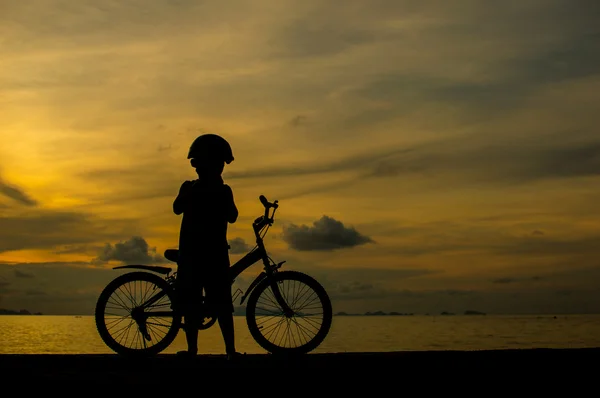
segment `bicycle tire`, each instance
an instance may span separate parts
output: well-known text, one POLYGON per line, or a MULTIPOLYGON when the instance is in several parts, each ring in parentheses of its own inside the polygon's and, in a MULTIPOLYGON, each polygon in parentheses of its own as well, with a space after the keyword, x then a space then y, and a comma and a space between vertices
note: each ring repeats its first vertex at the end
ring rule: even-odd
MULTIPOLYGON (((329 332, 333 318, 331 301, 325 289, 319 282, 309 275, 295 271, 281 271, 261 281, 250 294, 246 307, 246 317, 247 325, 252 336, 259 345, 267 351, 273 354, 297 355, 305 354, 317 348, 323 341, 329 332), (312 314, 309 321, 305 313, 299 313, 294 310, 294 316, 288 318, 282 313, 277 315, 274 311, 259 307, 259 300, 268 290, 273 282, 281 284, 295 281, 293 290, 302 292, 302 297, 289 302, 289 291, 285 293, 285 289, 281 289, 281 293, 290 306, 307 303, 306 294, 314 294, 322 308, 322 314, 315 314, 320 316, 320 323, 312 314), (288 328, 286 340, 291 344, 287 346, 285 341, 271 341, 272 337, 276 340, 279 332, 274 336, 272 331, 274 327, 272 322, 278 315, 280 319, 276 324, 285 322, 288 328), (290 335, 290 326, 295 326, 299 334, 298 339, 290 335), (312 329, 316 328, 316 333, 307 340, 306 335, 308 326, 312 329), (304 326, 300 326, 299 320, 293 319, 296 315, 304 320, 304 326), (260 314, 257 308, 268 314, 260 314), (301 284, 305 287, 297 288, 297 284, 301 284), (293 346, 298 340, 301 344, 293 346)), ((267 305, 277 304, 272 299, 268 299, 267 305)))
MULTIPOLYGON (((138 294, 137 282, 151 284, 143 292, 156 291, 163 291, 170 302, 164 305, 170 311, 175 298, 175 293, 166 280, 156 275, 146 272, 130 272, 117 277, 104 288, 97 301, 95 311, 95 321, 97 330, 102 340, 111 349, 122 356, 153 356, 167 348, 175 339, 181 326, 181 315, 174 311, 170 324, 162 323, 163 318, 155 325, 145 325, 147 329, 152 329, 153 333, 147 332, 157 341, 149 346, 139 327, 131 316, 131 309, 138 304, 134 295, 138 294), (126 331, 121 330, 121 337, 127 340, 131 337, 128 333, 133 332, 132 341, 137 342, 135 347, 128 346, 123 343, 123 339, 119 339, 111 333, 111 326, 129 322, 126 331), (119 291, 124 292, 133 299, 132 308, 128 308, 123 297, 112 298, 119 291), (107 311, 120 310, 124 311, 124 315, 120 317, 115 315, 115 318, 107 318, 107 311), (164 334, 158 333, 153 328, 164 325, 167 329, 164 334), (130 283, 134 284, 133 288, 129 287, 130 283)), ((141 288, 138 293, 143 293, 141 288)))

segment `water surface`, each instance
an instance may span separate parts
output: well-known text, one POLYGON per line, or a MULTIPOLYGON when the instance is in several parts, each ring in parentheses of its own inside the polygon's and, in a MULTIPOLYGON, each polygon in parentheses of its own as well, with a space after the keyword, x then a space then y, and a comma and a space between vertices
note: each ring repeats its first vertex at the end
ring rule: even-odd
MULTIPOLYGON (((600 315, 579 315, 501 316, 488 315, 484 316, 334 316, 331 332, 324 342, 314 352, 379 352, 396 351, 505 349, 510 348, 573 348, 600 347, 600 315)), ((29 316, 9 315, 0 317, 0 354, 26 353, 31 354, 64 354, 112 353, 101 340, 96 330, 93 316, 29 316)), ((217 323, 209 329, 199 332, 199 352, 207 354, 224 354, 224 347, 217 323)), ((251 337, 244 318, 237 316, 235 320, 236 338, 238 351, 249 353, 266 353, 251 337)), ((162 353, 173 353, 186 347, 184 332, 180 332, 173 343, 162 353)))

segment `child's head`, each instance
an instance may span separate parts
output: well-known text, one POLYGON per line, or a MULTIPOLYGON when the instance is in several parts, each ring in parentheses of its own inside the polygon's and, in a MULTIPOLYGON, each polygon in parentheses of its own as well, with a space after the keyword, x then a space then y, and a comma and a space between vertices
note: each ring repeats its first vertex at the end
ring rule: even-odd
POLYGON ((220 136, 213 134, 205 134, 196 138, 192 144, 188 153, 188 159, 192 159, 190 162, 200 177, 213 177, 222 175, 225 164, 231 163, 234 159, 231 148, 228 142, 220 136))
POLYGON ((192 158, 190 162, 195 169, 199 177, 213 177, 220 176, 222 173, 224 168, 225 162, 217 158, 207 157, 201 157, 197 158, 192 158))

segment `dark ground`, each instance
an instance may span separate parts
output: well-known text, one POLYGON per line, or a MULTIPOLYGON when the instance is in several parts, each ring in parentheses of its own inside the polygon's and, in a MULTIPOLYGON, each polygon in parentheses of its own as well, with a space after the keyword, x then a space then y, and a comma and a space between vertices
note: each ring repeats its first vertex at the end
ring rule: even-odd
POLYGON ((232 364, 221 355, 199 355, 193 359, 184 359, 168 354, 146 359, 129 359, 110 354, 68 355, 0 355, 0 374, 3 385, 17 385, 54 391, 56 386, 66 392, 76 388, 85 388, 85 394, 107 388, 134 387, 153 392, 173 388, 181 383, 203 390, 215 391, 216 386, 222 386, 228 394, 238 392, 245 395, 274 395, 264 391, 265 386, 272 389, 284 386, 291 391, 281 391, 276 395, 287 395, 301 391, 304 396, 312 387, 316 394, 324 388, 346 395, 358 393, 393 390, 418 387, 420 390, 439 387, 447 383, 451 386, 489 393, 502 388, 533 388, 537 395, 542 391, 569 385, 569 396, 578 396, 577 389, 600 380, 600 348, 583 349, 540 349, 473 351, 444 351, 310 354, 297 358, 281 358, 267 354, 247 354, 232 364))

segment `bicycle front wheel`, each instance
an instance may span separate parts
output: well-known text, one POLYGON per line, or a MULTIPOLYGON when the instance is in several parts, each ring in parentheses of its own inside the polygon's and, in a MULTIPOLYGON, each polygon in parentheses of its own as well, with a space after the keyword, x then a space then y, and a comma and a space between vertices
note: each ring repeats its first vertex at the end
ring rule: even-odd
POLYGON ((178 333, 181 323, 181 314, 173 311, 172 306, 175 299, 173 289, 165 280, 156 275, 146 272, 131 272, 118 277, 108 284, 99 296, 95 310, 95 318, 96 326, 100 336, 106 345, 117 353, 126 356, 145 356, 158 354, 170 345, 178 333))
POLYGON ((249 297, 246 309, 246 318, 250 333, 259 345, 269 352, 275 354, 306 354, 319 346, 328 334, 332 321, 332 307, 330 299, 322 285, 308 275, 295 271, 283 271, 266 278, 258 284, 249 297), (279 293, 291 311, 287 311, 281 307, 277 299, 279 293))

